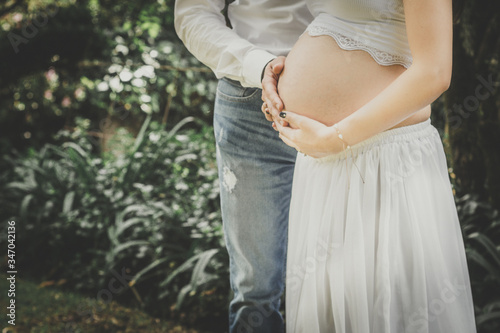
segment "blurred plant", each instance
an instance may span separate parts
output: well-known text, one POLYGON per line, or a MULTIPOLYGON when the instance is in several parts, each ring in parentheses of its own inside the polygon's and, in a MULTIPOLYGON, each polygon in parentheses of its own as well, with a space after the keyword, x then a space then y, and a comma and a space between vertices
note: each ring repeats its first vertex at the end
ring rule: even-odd
POLYGON ((476 321, 479 333, 491 333, 500 331, 500 294, 496 291, 500 290, 500 217, 498 211, 493 209, 490 204, 478 200, 478 196, 467 194, 457 200, 457 207, 463 229, 464 236, 474 300, 476 316, 476 321))
POLYGON ((486 0, 463 0, 463 9, 453 32, 453 76, 450 88, 441 98, 442 108, 437 110, 442 118, 450 164, 456 176, 454 182, 457 188, 463 193, 478 193, 482 201, 489 201, 494 209, 500 210, 500 175, 498 171, 500 164, 500 154, 498 148, 500 144, 500 115, 499 111, 500 101, 499 85, 500 79, 500 39, 498 38, 500 31, 498 3, 486 0))
POLYGON ((134 277, 129 290, 119 295, 122 301, 138 304, 156 315, 175 316, 186 321, 198 321, 219 316, 225 322, 228 293, 227 258, 223 246, 213 134, 210 125, 216 82, 211 71, 204 67, 182 46, 173 29, 173 0, 144 0, 129 2, 110 0, 54 0, 48 1, 12 0, 0 6, 0 150, 0 188, 0 216, 19 220, 21 263, 25 274, 44 279, 64 279, 67 287, 94 295, 96 291, 106 287, 112 269, 126 268, 134 277), (36 33, 24 36, 31 25, 37 29, 36 33), (38 24, 45 14, 49 19, 38 24), (10 36, 16 37, 14 48, 10 36))
POLYGON ((106 154, 101 157, 90 154, 92 147, 86 132, 87 121, 79 120, 80 127, 73 132, 65 131, 59 133, 60 147, 48 143, 39 151, 31 150, 25 155, 4 158, 9 168, 0 174, 0 185, 5 191, 0 192, 0 205, 3 210, 2 219, 17 219, 19 248, 23 251, 18 258, 24 274, 46 279, 65 279, 67 287, 92 294, 105 287, 112 269, 119 270, 124 266, 134 278, 129 284, 131 290, 121 295, 122 301, 141 306, 156 315, 169 316, 192 323, 211 318, 224 317, 229 290, 227 256, 224 248, 218 198, 219 190, 215 160, 215 145, 211 127, 193 118, 186 118, 167 132, 148 115, 135 141, 122 141, 124 146, 121 154, 106 154))
POLYGON ((116 127, 125 126, 137 135, 141 121, 149 114, 170 128, 188 115, 194 115, 210 123, 216 83, 210 70, 199 63, 184 47, 177 37, 173 27, 173 0, 146 0, 130 2, 121 2, 109 0, 55 0, 50 2, 26 1, 29 5, 15 7, 0 20, 0 132, 8 145, 20 149, 32 146, 39 148, 46 142, 52 142, 52 135, 64 126, 73 128, 76 115, 91 120, 90 129, 98 129, 103 118, 115 123, 116 127), (22 36, 25 28, 36 23, 37 17, 54 7, 58 11, 27 42, 17 45, 17 53, 7 37, 11 34, 22 36))

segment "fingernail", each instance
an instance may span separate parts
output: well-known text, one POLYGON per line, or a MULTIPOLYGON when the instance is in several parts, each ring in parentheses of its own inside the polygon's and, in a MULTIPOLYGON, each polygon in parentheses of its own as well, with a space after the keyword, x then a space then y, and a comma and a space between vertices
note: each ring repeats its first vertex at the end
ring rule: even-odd
POLYGON ((270 115, 269 114, 271 113, 267 110, 266 109, 266 114, 270 115))
POLYGON ((284 112, 280 112, 279 116, 282 118, 286 118, 286 113, 284 112))

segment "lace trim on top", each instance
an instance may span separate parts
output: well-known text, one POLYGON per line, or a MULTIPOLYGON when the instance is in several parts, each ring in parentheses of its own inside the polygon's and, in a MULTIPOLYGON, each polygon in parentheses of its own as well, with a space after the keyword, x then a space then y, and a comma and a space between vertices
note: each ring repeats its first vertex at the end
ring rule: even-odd
POLYGON ((381 65, 386 66, 398 64, 403 66, 406 68, 410 67, 413 58, 406 56, 393 54, 373 48, 351 38, 316 25, 310 25, 306 31, 312 36, 328 35, 334 38, 339 46, 341 48, 345 50, 363 50, 370 54, 377 63, 381 65))

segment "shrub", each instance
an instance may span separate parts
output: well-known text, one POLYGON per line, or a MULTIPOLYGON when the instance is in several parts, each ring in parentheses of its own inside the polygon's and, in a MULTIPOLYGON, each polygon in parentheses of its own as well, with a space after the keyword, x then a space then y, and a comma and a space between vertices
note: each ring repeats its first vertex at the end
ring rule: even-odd
POLYGON ((193 118, 186 118, 168 133, 148 116, 135 140, 119 131, 113 140, 124 142, 121 154, 91 155, 92 146, 83 127, 75 133, 61 132, 58 139, 66 141, 59 146, 47 144, 39 151, 30 150, 25 156, 9 156, 4 162, 10 168, 0 174, 0 183, 5 190, 0 195, 0 203, 7 218, 16 220, 19 253, 18 264, 22 272, 39 278, 66 281, 66 287, 95 295, 101 288, 107 288, 113 272, 124 270, 130 276, 129 289, 118 296, 125 302, 141 306, 156 315, 176 317, 187 322, 200 322, 206 317, 225 316, 228 293, 228 273, 227 256, 223 244, 221 218, 219 208, 219 190, 215 157, 215 145, 211 127, 193 118))
POLYGON ((475 307, 476 317, 476 321, 479 333, 491 333, 500 331, 500 296, 498 292, 493 292, 500 290, 500 245, 500 217, 497 211, 492 208, 490 204, 478 200, 478 196, 467 194, 457 199, 457 208, 463 228, 464 237, 475 307))

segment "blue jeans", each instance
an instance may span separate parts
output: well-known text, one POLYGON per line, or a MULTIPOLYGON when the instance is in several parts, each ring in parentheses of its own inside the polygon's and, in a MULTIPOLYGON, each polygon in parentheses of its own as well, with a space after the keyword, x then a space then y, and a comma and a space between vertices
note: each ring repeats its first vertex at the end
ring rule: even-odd
POLYGON ((229 324, 231 333, 259 333, 270 332, 275 333, 284 331, 283 319, 279 311, 281 297, 284 287, 289 206, 296 151, 284 144, 261 112, 261 90, 256 88, 243 88, 238 82, 227 79, 219 80, 215 104, 214 126, 221 193, 221 205, 226 245, 230 260, 230 281, 234 296, 229 307, 229 324))

